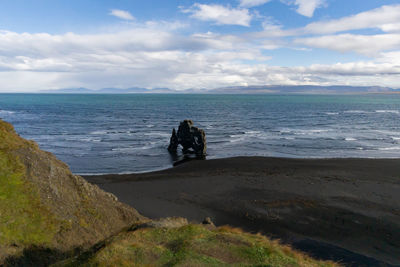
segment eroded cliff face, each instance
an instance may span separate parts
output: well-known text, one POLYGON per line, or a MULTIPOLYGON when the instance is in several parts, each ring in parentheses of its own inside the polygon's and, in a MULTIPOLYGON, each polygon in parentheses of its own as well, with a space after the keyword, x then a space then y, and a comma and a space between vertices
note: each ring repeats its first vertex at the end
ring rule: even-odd
POLYGON ((9 256, 18 257, 26 249, 33 247, 47 248, 61 253, 70 251, 79 247, 84 249, 98 242, 123 229, 145 219, 136 210, 118 201, 115 196, 85 181, 82 177, 72 174, 67 165, 56 158, 53 154, 40 150, 36 143, 24 139, 17 135, 11 124, 0 120, 0 264, 9 256))

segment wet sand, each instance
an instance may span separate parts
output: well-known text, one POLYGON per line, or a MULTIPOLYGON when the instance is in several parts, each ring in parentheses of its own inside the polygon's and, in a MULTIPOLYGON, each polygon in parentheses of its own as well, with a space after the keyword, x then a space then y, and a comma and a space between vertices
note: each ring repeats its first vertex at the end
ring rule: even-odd
POLYGON ((253 157, 238 157, 226 159, 190 161, 167 170, 140 174, 85 176, 87 180, 116 195, 121 201, 131 205, 145 216, 152 218, 171 216, 181 216, 198 222, 209 216, 218 225, 230 224, 253 232, 261 232, 289 244, 318 258, 335 260, 349 266, 400 266, 400 159, 296 159, 253 157))

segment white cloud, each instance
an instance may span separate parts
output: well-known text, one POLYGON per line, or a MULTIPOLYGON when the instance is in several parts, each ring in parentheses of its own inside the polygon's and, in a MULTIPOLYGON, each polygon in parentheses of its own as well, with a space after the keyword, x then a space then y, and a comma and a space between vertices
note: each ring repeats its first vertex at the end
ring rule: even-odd
POLYGON ((299 6, 298 7, 296 11, 300 14, 307 17, 313 17, 314 11, 324 5, 325 1, 326 0, 295 0, 295 5, 299 6))
POLYGON ((116 9, 112 9, 109 14, 113 16, 117 17, 121 19, 128 20, 133 20, 135 19, 130 12, 122 10, 116 9))
POLYGON ((218 24, 229 25, 234 25, 249 26, 252 19, 252 17, 248 9, 226 7, 221 5, 211 4, 213 5, 201 4, 195 3, 191 8, 183 10, 183 12, 192 14, 191 17, 199 20, 206 21, 212 21, 218 24))
POLYGON ((293 43, 305 45, 310 47, 323 48, 341 52, 355 52, 370 56, 375 56, 378 52, 396 49, 400 48, 400 34, 390 34, 368 35, 342 34, 337 35, 332 35, 295 39, 293 43))
POLYGON ((380 29, 385 32, 400 32, 400 23, 387 23, 389 24, 384 24, 379 26, 380 29))
MULTIPOLYGON (((211 88, 228 86, 247 85, 375 85, 400 87, 400 35, 396 12, 398 5, 393 5, 392 9, 385 7, 365 12, 371 16, 373 23, 368 21, 364 13, 340 19, 309 24, 305 29, 286 29, 271 18, 264 18, 264 31, 260 33, 221 34, 213 32, 187 34, 188 26, 179 22, 151 21, 143 23, 129 23, 95 34, 84 34, 68 33, 59 35, 44 33, 35 34, 0 31, 0 91, 22 91, 76 87, 85 87, 95 89, 110 87, 126 88, 136 86, 151 88, 158 87, 169 87, 175 89, 198 88, 211 88), (320 60, 321 64, 288 67, 270 66, 268 63, 272 56, 276 61, 280 54, 268 51, 280 47, 287 47, 303 49, 316 47, 342 52, 355 52, 370 56, 370 60, 343 63, 323 64, 324 58, 320 60), (351 30, 357 27, 372 27, 381 29, 386 33, 371 35, 344 33, 335 35, 336 32, 351 30)), ((196 5, 186 11, 205 20, 223 24, 237 24, 239 16, 230 14, 231 11, 243 11, 248 17, 237 25, 249 25, 252 18, 247 9, 238 9, 215 5, 196 5), (227 14, 224 18, 221 13, 227 14)))
POLYGON ((317 34, 327 34, 340 32, 352 30, 372 28, 379 28, 385 31, 393 31, 394 29, 399 30, 400 26, 399 22, 400 20, 400 5, 388 5, 364 12, 359 13, 355 15, 333 20, 310 23, 304 28, 305 32, 317 34))
POLYGON ((240 6, 243 7, 253 7, 262 5, 272 0, 239 0, 240 2, 240 6))
POLYGON ((360 62, 338 63, 330 65, 318 64, 314 64, 307 68, 303 68, 303 71, 309 73, 330 75, 353 76, 359 76, 382 75, 400 75, 400 66, 387 63, 369 62, 364 62, 360 62))
POLYGON ((304 16, 309 17, 313 17, 315 10, 319 8, 324 6, 326 4, 326 0, 279 0, 283 3, 289 5, 296 5, 297 7, 296 12, 304 16))
POLYGON ((269 60, 256 49, 248 48, 244 40, 236 36, 230 35, 221 35, 212 33, 183 36, 173 31, 171 27, 159 26, 153 23, 146 23, 140 27, 118 32, 93 34, 81 34, 69 33, 61 35, 18 33, 7 31, 0 32, 0 80, 5 82, 0 83, 0 91, 9 90, 36 90, 69 87, 87 87, 96 89, 106 87, 120 87, 124 88, 134 86, 152 87, 169 86, 175 88, 187 88, 185 83, 176 84, 171 82, 178 76, 187 73, 210 73, 223 63, 229 65, 230 61, 239 64, 243 60, 269 60), (28 77, 36 82, 27 82, 28 77), (9 82, 8 77, 12 77, 13 82, 9 82))

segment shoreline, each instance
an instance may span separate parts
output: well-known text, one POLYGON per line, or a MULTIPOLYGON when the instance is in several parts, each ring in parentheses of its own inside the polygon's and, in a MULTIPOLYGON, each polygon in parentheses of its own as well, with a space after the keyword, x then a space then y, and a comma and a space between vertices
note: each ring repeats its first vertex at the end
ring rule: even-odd
POLYGON ((175 167, 159 171, 134 174, 112 174, 83 176, 89 181, 114 194, 122 201, 132 206, 145 216, 152 218, 175 216, 185 217, 193 221, 200 221, 205 217, 211 217, 216 225, 228 224, 254 232, 261 232, 285 242, 318 258, 340 261, 350 266, 381 266, 400 265, 400 260, 396 256, 396 252, 400 251, 400 165, 400 159, 372 159, 348 158, 314 159, 251 157, 235 157, 231 158, 189 161, 175 167))
POLYGON ((118 173, 84 173, 74 172, 74 174, 84 177, 106 176, 110 175, 114 176, 125 175, 136 175, 152 173, 173 169, 179 165, 184 164, 191 161, 206 161, 223 160, 227 160, 237 158, 257 158, 289 160, 350 160, 400 160, 400 156, 398 157, 285 157, 263 156, 236 156, 232 157, 219 157, 207 159, 195 159, 197 158, 182 159, 175 162, 168 166, 162 167, 141 171, 126 171, 118 173))

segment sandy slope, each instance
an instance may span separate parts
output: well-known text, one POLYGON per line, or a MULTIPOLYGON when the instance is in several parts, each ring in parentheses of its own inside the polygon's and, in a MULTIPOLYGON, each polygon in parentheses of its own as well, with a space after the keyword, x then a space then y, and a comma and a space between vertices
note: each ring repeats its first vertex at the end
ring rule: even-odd
POLYGON ((249 157, 189 162, 168 170, 143 174, 90 176, 85 178, 94 183, 98 184, 101 188, 118 196, 120 200, 134 206, 142 215, 154 218, 170 216, 182 216, 192 220, 200 221, 207 216, 211 216, 217 225, 228 224, 254 231, 260 231, 281 239, 313 255, 326 259, 331 259, 355 266, 376 266, 388 264, 400 265, 400 160, 354 159, 336 159, 314 160, 249 157))

